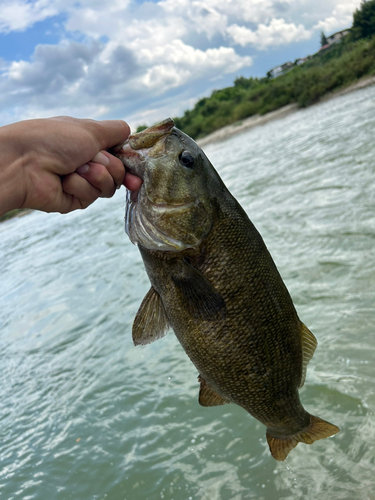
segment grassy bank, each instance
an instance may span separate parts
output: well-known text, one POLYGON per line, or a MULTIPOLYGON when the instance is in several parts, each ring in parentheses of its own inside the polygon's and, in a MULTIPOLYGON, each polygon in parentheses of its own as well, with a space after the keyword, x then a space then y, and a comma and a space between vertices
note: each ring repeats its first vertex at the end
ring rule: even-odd
POLYGON ((176 126, 195 139, 200 138, 222 127, 243 119, 257 114, 262 115, 280 108, 288 104, 295 103, 300 107, 305 107, 316 102, 323 96, 328 93, 356 82, 360 78, 367 75, 375 75, 375 37, 355 41, 348 39, 343 41, 316 55, 310 60, 299 66, 295 66, 287 73, 274 79, 268 78, 248 78, 241 77, 235 80, 234 85, 220 90, 214 91, 211 96, 198 101, 193 109, 186 111, 182 117, 174 118, 176 126))
POLYGON ((29 212, 32 210, 26 209, 14 209, 16 210, 12 210, 1 216, 0 217, 0 223, 5 221, 11 218, 22 215, 27 215, 25 214, 29 212))

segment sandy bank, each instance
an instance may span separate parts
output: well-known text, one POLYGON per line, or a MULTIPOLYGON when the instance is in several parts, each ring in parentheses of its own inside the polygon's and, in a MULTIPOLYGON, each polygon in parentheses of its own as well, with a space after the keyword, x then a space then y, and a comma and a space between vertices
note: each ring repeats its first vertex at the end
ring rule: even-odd
MULTIPOLYGON (((225 140, 234 135, 257 126, 263 125, 269 121, 281 118, 298 110, 298 105, 294 103, 274 111, 261 116, 262 115, 256 115, 230 125, 223 127, 201 139, 197 140, 198 145, 202 147, 208 144, 225 140)), ((361 89, 369 86, 375 84, 375 76, 372 76, 361 79, 345 88, 324 95, 319 101, 319 103, 324 102, 339 96, 344 95, 355 90, 361 89)))

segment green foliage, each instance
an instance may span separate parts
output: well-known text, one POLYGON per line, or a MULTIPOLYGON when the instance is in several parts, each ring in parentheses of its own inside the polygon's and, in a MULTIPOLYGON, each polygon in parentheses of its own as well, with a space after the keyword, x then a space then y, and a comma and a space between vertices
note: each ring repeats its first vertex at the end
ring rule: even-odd
POLYGON ((320 42, 321 46, 327 45, 328 43, 328 41, 323 31, 321 33, 320 42))
POLYGON ((148 129, 147 125, 143 124, 144 125, 139 125, 136 130, 136 133, 138 133, 146 129, 147 127, 148 129))
POLYGON ((23 214, 23 215, 30 211, 29 209, 15 209, 8 212, 1 216, 0 217, 0 222, 3 222, 9 219, 21 215, 19 214, 23 214))
POLYGON ((352 35, 354 39, 366 38, 375 35, 375 0, 362 0, 360 8, 355 10, 353 17, 352 35))
MULTIPOLYGON (((192 110, 187 110, 182 117, 175 118, 176 126, 195 139, 208 134, 224 126, 257 114, 261 115, 291 103, 297 103, 302 108, 315 102, 326 93, 349 84, 355 81, 362 76, 375 73, 375 36, 371 39, 361 40, 355 42, 347 37, 338 44, 333 45, 322 53, 317 54, 301 66, 296 65, 287 73, 277 78, 264 78, 260 79, 240 77, 236 79, 233 86, 213 91, 210 97, 201 98, 192 110)), ((370 1, 365 3, 375 3, 375 0, 370 1)))

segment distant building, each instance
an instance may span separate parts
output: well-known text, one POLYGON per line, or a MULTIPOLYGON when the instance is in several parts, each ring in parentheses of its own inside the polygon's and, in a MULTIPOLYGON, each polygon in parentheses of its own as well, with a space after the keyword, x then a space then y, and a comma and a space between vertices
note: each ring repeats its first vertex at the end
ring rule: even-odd
POLYGON ((329 46, 335 43, 339 43, 343 37, 347 36, 350 32, 350 29, 347 29, 340 31, 333 34, 326 38, 329 46))
POLYGON ((306 58, 301 58, 297 59, 295 63, 296 65, 300 65, 304 63, 309 60, 309 57, 304 57, 306 58))
POLYGON ((319 52, 325 50, 330 47, 330 44, 326 44, 322 46, 321 46, 319 50, 319 52))
POLYGON ((287 62, 280 66, 278 66, 272 69, 268 72, 268 75, 273 78, 275 78, 287 72, 287 71, 293 67, 293 63, 289 62, 287 62))
POLYGON ((350 29, 346 29, 341 31, 340 31, 333 34, 326 38, 327 40, 327 44, 323 45, 324 46, 320 47, 319 52, 325 50, 329 48, 333 45, 338 43, 341 42, 342 38, 346 36, 350 33, 350 29))

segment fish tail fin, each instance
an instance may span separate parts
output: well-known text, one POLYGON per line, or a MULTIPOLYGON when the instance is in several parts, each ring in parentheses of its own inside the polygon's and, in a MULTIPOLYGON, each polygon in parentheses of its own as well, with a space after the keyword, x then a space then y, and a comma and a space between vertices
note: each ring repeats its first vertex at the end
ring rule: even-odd
POLYGON ((320 439, 327 438, 339 432, 340 428, 315 416, 310 415, 310 425, 294 435, 283 438, 273 436, 271 430, 267 430, 266 437, 272 456, 277 460, 283 461, 291 450, 300 442, 310 444, 320 439))

